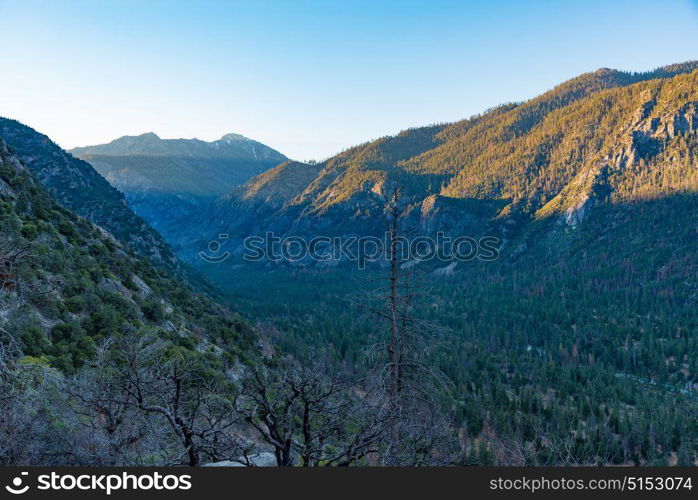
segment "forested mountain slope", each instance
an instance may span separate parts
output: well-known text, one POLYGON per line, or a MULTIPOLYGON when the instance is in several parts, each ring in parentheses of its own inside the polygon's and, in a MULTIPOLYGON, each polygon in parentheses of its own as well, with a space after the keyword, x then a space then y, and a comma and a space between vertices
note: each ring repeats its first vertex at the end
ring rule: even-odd
POLYGON ((260 175, 245 186, 218 200, 212 210, 200 211, 190 231, 181 227, 191 240, 197 231, 202 235, 180 254, 189 259, 212 237, 221 232, 241 237, 273 227, 276 232, 310 234, 327 232, 360 233, 376 231, 387 186, 400 185, 413 207, 413 214, 434 231, 445 225, 455 231, 472 230, 472 217, 481 219, 482 227, 514 239, 534 219, 561 214, 569 224, 577 223, 590 205, 635 200, 697 190, 695 147, 698 131, 698 63, 692 62, 635 74, 603 69, 575 78, 530 101, 503 106, 462 122, 413 129, 350 149, 317 166, 293 167, 307 179, 304 185, 295 182, 292 190, 276 185, 284 182, 281 177, 260 175), (246 193, 260 191, 279 194, 268 198, 261 207, 259 199, 246 193), (460 220, 470 222, 459 228, 460 220))
MULTIPOLYGON (((430 366, 443 370, 455 384, 453 392, 461 436, 466 440, 473 464, 539 465, 557 463, 694 464, 698 429, 698 196, 679 195, 590 209, 582 224, 574 227, 546 219, 526 237, 527 251, 506 253, 495 263, 474 263, 451 275, 421 275, 423 299, 416 299, 414 315, 428 326, 430 366)), ((370 314, 350 304, 364 302, 379 274, 374 270, 278 268, 264 272, 257 268, 232 269, 221 264, 213 266, 220 276, 219 283, 248 315, 273 326, 266 331, 280 348, 311 360, 321 356, 334 360, 333 370, 365 372, 365 352, 381 331, 370 314)))
MULTIPOLYGON (((107 231, 58 204, 16 154, 0 138, 0 395, 0 465, 192 465, 239 456, 241 446, 252 446, 238 435, 231 400, 235 393, 234 380, 259 363, 256 333, 236 314, 191 290, 188 284, 129 249, 107 231)), ((60 173, 63 162, 53 166, 60 173)))
POLYGON ((187 284, 155 267, 147 259, 133 254, 109 233, 56 203, 38 182, 23 161, 0 139, 0 331, 10 336, 26 356, 69 373, 90 362, 99 344, 107 338, 137 332, 152 334, 193 350, 216 346, 222 363, 233 365, 237 358, 254 353, 254 335, 243 320, 202 296, 192 292, 187 284))
MULTIPOLYGON (((458 463, 514 465, 590 464, 693 464, 698 440, 698 338, 698 193, 698 67, 692 62, 638 75, 604 69, 576 78, 526 103, 504 105, 462 122, 413 129, 352 148, 318 165, 289 161, 267 169, 206 207, 192 207, 191 219, 179 219, 167 236, 189 260, 221 233, 228 233, 234 249, 247 236, 273 231, 277 235, 373 234, 384 229, 385 197, 396 184, 402 187, 407 209, 401 223, 411 234, 494 235, 501 239, 497 260, 463 262, 446 270, 422 262, 407 268, 414 292, 407 308, 419 324, 420 355, 429 368, 444 374, 448 384, 442 396, 449 423, 437 427, 458 437, 458 463)), ((256 337, 246 324, 150 265, 97 227, 57 205, 33 178, 18 156, 3 147, 0 192, 2 203, 2 333, 22 351, 16 365, 79 374, 97 356, 102 339, 162 338, 178 359, 204 358, 205 378, 197 370, 192 402, 211 380, 232 384, 238 359, 254 356, 256 337)), ((369 351, 387 331, 365 309, 382 283, 380 269, 343 266, 240 264, 232 258, 216 264, 200 262, 200 267, 279 350, 307 363, 314 377, 326 370, 354 381, 360 409, 369 407, 356 389, 374 373, 369 351)), ((179 463, 184 463, 176 431, 166 439, 139 443, 138 462, 127 444, 128 463, 179 463)), ((131 154, 140 141, 120 143, 111 153, 131 154)), ((209 407, 232 415, 215 390, 209 407)), ((53 164, 50 179, 73 183, 53 164)), ((199 450, 202 457, 217 461, 221 454, 199 450)), ((302 411, 288 421, 300 423, 302 411)), ((158 144, 151 136, 141 142, 158 144)))
POLYGON ((179 267, 175 255, 165 240, 140 217, 134 214, 127 205, 123 195, 113 187, 87 163, 64 151, 46 136, 14 120, 0 117, 0 136, 15 154, 62 206, 106 229, 129 248, 173 270, 179 267))

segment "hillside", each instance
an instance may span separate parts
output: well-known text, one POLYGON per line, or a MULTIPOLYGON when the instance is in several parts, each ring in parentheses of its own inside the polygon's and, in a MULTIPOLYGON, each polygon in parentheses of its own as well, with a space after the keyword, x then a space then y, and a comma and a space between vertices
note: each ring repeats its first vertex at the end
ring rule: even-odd
POLYGON ((53 465, 193 465, 239 454, 239 441, 229 429, 232 417, 229 400, 234 379, 259 362, 257 335, 243 318, 190 289, 190 285, 143 257, 131 252, 108 232, 56 203, 17 155, 0 138, 0 394, 0 465, 53 465))
POLYGON ((194 211, 206 209, 213 200, 286 159, 282 154, 258 142, 237 134, 226 134, 220 139, 210 142, 193 139, 162 139, 152 132, 136 136, 124 136, 107 144, 75 148, 70 153, 88 162, 113 186, 123 193, 130 207, 176 246, 180 227, 194 211))
MULTIPOLYGON (((459 220, 483 219, 480 230, 495 231, 510 240, 536 218, 562 214, 571 225, 582 218, 592 204, 624 202, 696 190, 698 183, 694 157, 698 125, 698 63, 693 62, 635 74, 604 69, 575 78, 526 103, 501 106, 482 115, 452 124, 412 129, 350 149, 317 166, 306 166, 304 183, 294 182, 292 189, 286 188, 283 176, 260 175, 241 188, 219 199, 212 210, 200 212, 193 225, 203 234, 198 246, 220 232, 244 237, 251 231, 262 232, 271 227, 282 233, 362 233, 379 231, 378 218, 387 186, 400 185, 414 208, 413 215, 434 230, 446 224, 453 230, 473 230, 472 223, 459 227, 459 220), (256 192, 277 193, 261 205, 259 198, 248 194, 256 192)), ((191 260, 195 244, 180 255, 191 260)))
POLYGON ((128 208, 124 196, 107 182, 87 163, 74 157, 63 150, 46 136, 14 120, 0 117, 0 136, 38 180, 56 199, 64 207, 91 221, 105 229, 129 248, 172 270, 178 269, 179 265, 172 250, 165 240, 140 217, 136 215, 128 208))
MULTIPOLYGON (((184 258, 199 265, 223 295, 256 325, 254 333, 247 323, 131 251, 129 245, 64 207, 76 206, 124 231, 134 227, 108 218, 97 204, 101 196, 110 204, 114 191, 89 166, 29 134, 23 156, 1 146, 0 194, 2 213, 0 316, 0 347, 18 345, 13 368, 31 381, 34 368, 61 380, 57 387, 83 387, 105 380, 109 392, 121 370, 91 370, 105 338, 133 344, 131 352, 150 352, 149 341, 163 342, 170 368, 191 367, 187 406, 206 429, 213 414, 231 430, 231 400, 237 397, 240 363, 257 362, 257 334, 269 357, 268 374, 297 359, 314 380, 326 371, 353 381, 342 400, 369 409, 361 394, 375 373, 368 352, 386 331, 366 312, 382 280, 378 267, 325 266, 306 261, 292 265, 253 264, 239 259, 243 238, 271 231, 277 235, 375 235, 385 228, 385 199, 395 185, 402 187, 406 211, 401 221, 407 233, 498 237, 498 259, 453 264, 412 262, 404 270, 415 293, 406 298, 405 321, 413 321, 422 363, 444 375, 445 385, 428 395, 444 407, 448 424, 429 425, 459 439, 455 463, 472 465, 693 464, 698 433, 697 301, 698 293, 698 68, 692 62, 637 75, 604 69, 575 78, 528 102, 504 105, 465 121, 412 129, 352 148, 318 165, 284 160, 221 195, 220 178, 198 179, 202 144, 175 141, 176 160, 164 153, 161 139, 149 135, 120 140, 89 160, 99 168, 113 168, 106 177, 139 186, 152 209, 174 213, 155 222, 184 258), (229 236, 222 249, 234 255, 218 263, 203 262, 196 254, 224 232, 229 236), (62 201, 60 207, 36 181, 30 164, 62 201), (189 176, 152 176, 170 167, 189 176)), ((123 456, 97 452, 121 464, 190 463, 239 458, 251 443, 236 436, 222 456, 217 437, 234 435, 213 429, 197 448, 183 432, 142 405, 130 414, 141 431, 132 450, 130 428, 118 442, 123 456)), ((68 447, 54 437, 76 401, 61 395, 58 422, 42 419, 38 435, 62 452, 60 463, 94 463, 95 442, 80 435, 83 419, 70 420, 68 447), (76 442, 81 457, 70 454, 76 442)), ((111 443, 109 413, 98 403, 89 420, 101 442, 111 443)), ((297 396, 297 375, 286 375, 290 389, 277 380, 273 394, 297 396)), ((351 417, 327 449, 333 449, 358 422, 351 417)), ((151 390, 151 401, 159 401, 169 381, 151 390)), ((21 416, 47 410, 36 400, 21 416)), ((17 433, 10 418, 0 433, 17 433)), ((300 406, 288 422, 302 423, 300 406)), ((261 395, 269 394, 258 373, 261 395)), ((143 367, 149 381, 158 374, 143 367)))
POLYGON ((239 318, 202 296, 191 292, 185 283, 155 268, 146 259, 129 253, 123 245, 106 231, 57 204, 35 180, 27 166, 0 139, 0 203, 1 207, 0 266, 0 328, 19 341, 22 352, 54 367, 69 373, 81 367, 95 355, 98 344, 108 337, 140 330, 189 346, 214 344, 224 349, 228 363, 235 363, 238 357, 250 354, 254 339, 251 329, 239 318))
MULTIPOLYGON (((426 325, 420 333, 428 338, 430 367, 441 369, 454 384, 453 395, 459 431, 470 453, 468 464, 528 465, 575 464, 694 464, 698 436, 698 240, 698 195, 679 194, 660 198, 590 208, 581 225, 566 225, 564 219, 546 218, 537 221, 496 261, 461 265, 452 273, 433 273, 421 264, 412 279, 423 284, 413 314, 426 325)), ((210 275, 247 316, 268 327, 264 331, 280 349, 312 363, 316 359, 331 360, 331 371, 367 376, 366 352, 381 334, 381 325, 361 306, 380 284, 377 269, 252 266, 237 267, 226 263, 208 265, 210 275)))

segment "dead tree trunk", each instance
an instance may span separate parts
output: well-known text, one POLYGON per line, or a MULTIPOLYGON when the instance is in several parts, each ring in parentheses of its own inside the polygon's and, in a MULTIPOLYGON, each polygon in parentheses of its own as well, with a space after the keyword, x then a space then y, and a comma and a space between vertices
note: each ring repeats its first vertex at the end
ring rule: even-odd
POLYGON ((390 222, 389 230, 390 246, 390 272, 389 281, 390 285, 388 301, 389 305, 390 338, 387 347, 390 366, 389 371, 389 393, 392 413, 399 417, 400 409, 401 373, 402 345, 400 322, 400 301, 399 297, 400 265, 398 253, 400 212, 399 211, 399 201, 400 193, 397 187, 393 194, 389 210, 390 222))

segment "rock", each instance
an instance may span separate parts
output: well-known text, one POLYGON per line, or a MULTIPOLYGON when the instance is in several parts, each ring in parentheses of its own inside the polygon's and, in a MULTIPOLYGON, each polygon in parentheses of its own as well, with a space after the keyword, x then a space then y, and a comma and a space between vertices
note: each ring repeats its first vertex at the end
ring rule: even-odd
MULTIPOLYGON (((260 467, 275 467, 277 464, 275 454, 268 452, 261 453, 250 456, 250 460, 253 466, 260 467)), ((202 466, 207 467, 244 467, 245 465, 237 461, 231 461, 223 461, 205 464, 202 466)))
POLYGON ((457 263, 458 262, 454 261, 447 266, 440 268, 437 269, 433 271, 433 274, 439 276, 448 276, 453 275, 455 267, 456 267, 457 263))
POLYGON ((581 223, 585 215, 586 215, 588 203, 590 198, 585 194, 580 201, 573 206, 569 207, 565 213, 565 221, 567 225, 574 227, 581 223))
POLYGON ((110 292, 119 294, 123 296, 128 299, 132 299, 132 292, 122 284, 111 278, 104 277, 99 284, 100 289, 110 292))
POLYGON ((138 289, 139 292, 142 297, 147 297, 152 293, 152 289, 137 275, 133 275, 132 280, 138 289))
POLYGON ((15 197, 15 193, 13 189, 6 183, 2 180, 0 178, 0 197, 5 198, 13 198, 15 197))

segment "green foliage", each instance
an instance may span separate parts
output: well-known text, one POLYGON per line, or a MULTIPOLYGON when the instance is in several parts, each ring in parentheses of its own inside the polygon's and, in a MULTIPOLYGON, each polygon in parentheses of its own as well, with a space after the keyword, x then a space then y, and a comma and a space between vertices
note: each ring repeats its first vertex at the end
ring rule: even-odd
MULTIPOLYGON (((81 238, 77 235, 82 230, 95 231, 87 228, 86 222, 75 221, 68 223, 60 218, 66 216, 70 210, 105 228, 126 246, 137 254, 147 256, 171 271, 178 271, 178 265, 172 251, 157 232, 148 226, 126 206, 123 195, 114 188, 87 163, 72 156, 46 137, 14 120, 0 117, 0 136, 37 179, 40 184, 28 183, 19 192, 16 206, 19 212, 29 208, 28 201, 32 201, 31 209, 35 217, 42 220, 52 219, 53 227, 76 246, 81 238), (39 194, 43 191, 42 186, 53 195, 61 208, 51 198, 39 194)), ((29 240, 35 235, 28 233, 29 240)))
MULTIPOLYGON (((645 464, 686 462, 698 435, 698 395, 695 391, 698 353, 698 312, 696 296, 698 241, 695 237, 695 222, 698 218, 698 195, 678 194, 667 198, 594 206, 579 227, 560 226, 555 216, 538 220, 521 236, 527 245, 523 254, 511 247, 495 262, 465 266, 452 277, 429 278, 429 298, 414 314, 442 328, 428 358, 455 382, 457 424, 468 439, 468 463, 494 463, 499 443, 524 443, 528 450, 528 464, 588 463, 645 464), (561 457, 560 446, 572 451, 568 458, 561 457)), ((250 317, 275 327, 261 330, 283 350, 307 361, 325 359, 332 372, 344 372, 360 378, 366 374, 365 351, 378 334, 372 320, 350 304, 362 300, 361 283, 375 277, 376 268, 361 272, 343 268, 327 270, 278 267, 271 272, 250 265, 226 275, 218 267, 218 283, 250 317), (269 289, 276 291, 270 301, 269 289)))
POLYGON ((148 297, 144 302, 141 308, 146 318, 154 323, 158 324, 162 322, 165 318, 165 314, 162 306, 156 299, 152 297, 148 297))
POLYGON ((0 181, 11 187, 16 194, 14 198, 1 198, 0 227, 5 243, 11 247, 27 247, 27 254, 13 271, 13 278, 18 284, 10 292, 16 296, 7 329, 19 343, 24 354, 44 361, 66 373, 72 373, 94 357, 98 346, 107 338, 120 337, 140 328, 157 332, 166 318, 171 320, 173 345, 185 350, 193 351, 218 342, 223 352, 204 357, 210 365, 222 371, 226 369, 221 359, 230 365, 240 358, 253 358, 254 334, 244 321, 204 296, 193 292, 188 284, 153 265, 145 259, 126 252, 89 222, 60 207, 33 179, 27 170, 18 169, 19 162, 0 140, 0 181), (143 292, 134 284, 137 275, 153 292, 143 292), (170 312, 165 314, 165 303, 170 312))
POLYGON ((50 343, 44 332, 39 327, 31 325, 33 326, 28 326, 19 332, 19 340, 23 348, 23 352, 31 356, 39 356, 45 352, 50 345, 50 343))

